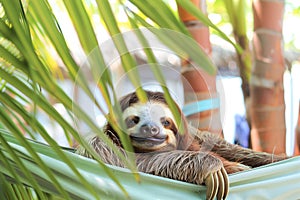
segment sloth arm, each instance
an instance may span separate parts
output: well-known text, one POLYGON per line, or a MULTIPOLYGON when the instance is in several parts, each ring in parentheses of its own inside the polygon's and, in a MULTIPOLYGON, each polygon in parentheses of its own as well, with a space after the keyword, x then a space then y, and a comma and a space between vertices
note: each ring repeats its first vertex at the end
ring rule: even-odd
POLYGON ((188 182, 198 184, 203 184, 207 176, 208 178, 209 173, 213 173, 216 172, 222 168, 222 163, 219 159, 212 156, 206 153, 202 152, 195 152, 187 151, 175 150, 167 152, 140 153, 136 154, 137 164, 138 169, 143 172, 161 176, 169 178, 188 182))
POLYGON ((238 145, 232 144, 221 138, 211 133, 203 131, 203 132, 198 131, 197 136, 197 138, 202 147, 206 149, 207 151, 209 150, 230 161, 235 162, 241 163, 241 164, 253 167, 257 167, 275 162, 286 159, 287 157, 288 156, 282 155, 277 155, 264 152, 258 152, 251 149, 245 148, 242 147, 238 145))
POLYGON ((179 150, 175 150, 173 151, 163 152, 141 153, 136 154, 137 166, 139 171, 151 174, 173 179, 187 182, 197 184, 204 184, 207 186, 207 190, 206 199, 213 199, 217 196, 217 199, 225 199, 228 193, 229 183, 228 179, 227 174, 220 159, 206 152, 187 151, 179 150))
MULTIPOLYGON (((95 152, 96 151, 100 158, 104 163, 112 165, 121 167, 125 167, 124 163, 121 160, 113 151, 113 150, 106 145, 99 137, 95 136, 88 140, 89 145, 94 148, 95 152)), ((90 158, 92 158, 94 159, 92 155, 84 148, 81 146, 79 146, 76 151, 76 155, 77 154, 90 158)), ((121 148, 118 148, 121 153, 125 156, 127 156, 126 155, 125 151, 121 148)))

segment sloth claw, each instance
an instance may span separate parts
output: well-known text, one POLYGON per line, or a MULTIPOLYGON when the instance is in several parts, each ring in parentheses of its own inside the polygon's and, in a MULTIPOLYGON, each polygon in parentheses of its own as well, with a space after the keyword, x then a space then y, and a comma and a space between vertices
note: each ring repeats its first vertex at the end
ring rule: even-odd
POLYGON ((222 176, 224 179, 224 190, 223 199, 227 199, 226 198, 229 192, 229 181, 227 173, 224 167, 222 167, 221 170, 222 176))
POLYGON ((216 192, 213 174, 211 174, 213 173, 209 174, 205 181, 205 185, 207 186, 206 199, 209 200, 210 200, 214 198, 216 192))
POLYGON ((227 174, 224 168, 222 167, 221 169, 216 172, 212 173, 206 178, 205 183, 205 184, 207 187, 206 199, 209 200, 213 200, 216 196, 218 200, 226 199, 226 198, 228 194, 229 183, 227 174))

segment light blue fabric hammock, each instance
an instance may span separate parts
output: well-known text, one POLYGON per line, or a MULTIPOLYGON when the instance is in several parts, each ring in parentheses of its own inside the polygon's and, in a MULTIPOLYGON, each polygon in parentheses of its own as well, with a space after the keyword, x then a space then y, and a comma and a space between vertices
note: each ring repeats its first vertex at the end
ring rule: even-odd
MULTIPOLYGON (((300 157, 296 157, 250 170, 231 175, 229 175, 230 186, 228 199, 241 200, 286 199, 291 199, 293 200, 300 199, 300 157)), ((155 199, 168 200, 194 200, 205 199, 206 187, 142 173, 140 173, 141 182, 137 182, 131 172, 126 169, 113 166, 109 166, 114 174, 126 190, 132 200, 151 200, 155 199)), ((89 159, 67 151, 65 151, 69 159, 72 160, 76 167, 88 181, 90 185, 94 188, 101 199, 124 199, 124 194, 114 181, 106 174, 95 160, 89 159)), ((33 147, 47 166, 53 170, 53 172, 62 175, 58 181, 63 184, 65 191, 78 192, 78 196, 84 199, 94 199, 88 190, 85 191, 83 186, 79 179, 74 179, 74 175, 70 168, 53 153, 50 147, 39 143, 32 142, 33 147)), ((35 174, 35 178, 46 185, 52 184, 51 182, 40 167, 30 159, 30 155, 25 148, 20 145, 11 135, 2 133, 12 148, 25 154, 20 158, 26 167, 35 174)), ((12 176, 2 165, 0 172, 8 176, 12 176)), ((23 180, 26 185, 31 183, 23 180)))
MULTIPOLYGON (((252 200, 289 199, 300 199, 300 157, 296 157, 287 160, 232 175, 229 175, 230 185, 229 194, 227 199, 232 200, 252 200)), ((200 186, 155 176, 141 173, 141 181, 139 184, 133 179, 131 174, 126 170, 115 167, 113 167, 115 175, 119 178, 121 182, 129 193, 130 197, 137 200, 141 199, 146 200, 160 199, 165 200, 174 200, 179 199, 194 200, 205 199, 206 190, 206 186, 200 186)), ((112 181, 99 171, 90 175, 94 177, 96 183, 98 178, 110 185, 115 185, 112 181)), ((108 188, 107 199, 121 199, 119 195, 108 188)), ((87 162, 92 165, 91 161, 87 162)))

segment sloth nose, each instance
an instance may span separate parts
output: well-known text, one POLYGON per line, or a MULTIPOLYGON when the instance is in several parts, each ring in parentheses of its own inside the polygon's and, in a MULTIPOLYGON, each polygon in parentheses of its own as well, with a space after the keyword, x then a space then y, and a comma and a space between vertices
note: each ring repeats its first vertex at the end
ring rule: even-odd
POLYGON ((159 134, 160 130, 160 128, 156 125, 152 123, 148 123, 143 125, 140 127, 140 133, 143 135, 149 136, 153 136, 159 134))

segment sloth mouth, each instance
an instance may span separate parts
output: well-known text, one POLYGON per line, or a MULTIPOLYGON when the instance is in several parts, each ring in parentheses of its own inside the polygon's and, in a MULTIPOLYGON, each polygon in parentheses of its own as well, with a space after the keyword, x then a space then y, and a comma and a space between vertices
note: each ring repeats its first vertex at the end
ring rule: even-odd
POLYGON ((140 137, 130 136, 131 139, 139 143, 143 143, 148 142, 159 144, 163 143, 166 139, 166 138, 150 137, 144 138, 146 137, 140 137))

